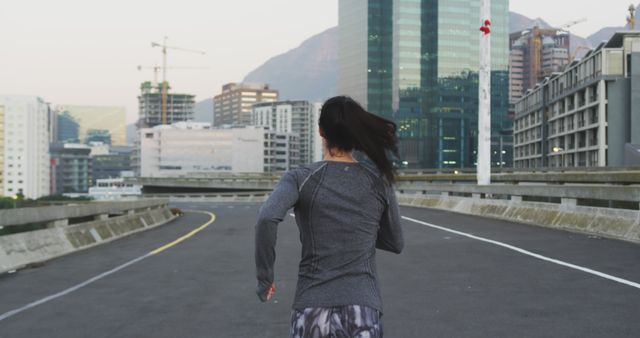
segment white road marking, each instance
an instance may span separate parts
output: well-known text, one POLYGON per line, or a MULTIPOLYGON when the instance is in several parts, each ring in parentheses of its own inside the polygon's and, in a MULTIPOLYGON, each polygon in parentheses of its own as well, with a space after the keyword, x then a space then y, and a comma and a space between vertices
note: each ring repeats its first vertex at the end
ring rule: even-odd
POLYGON ((185 210, 185 212, 192 212, 208 214, 211 217, 209 221, 187 234, 170 243, 163 246, 144 255, 125 263, 76 285, 55 294, 46 297, 0 315, 0 321, 2 321, 20 313, 53 300, 64 296, 106 277, 137 263, 149 257, 153 256, 170 248, 193 236, 215 221, 215 215, 209 212, 194 210, 185 210))
POLYGON ((295 218, 295 214, 294 213, 290 213, 290 216, 295 218))
POLYGON ((640 283, 635 282, 614 276, 594 270, 581 266, 576 265, 528 251, 512 245, 497 241, 463 232, 454 230, 441 226, 429 223, 404 216, 401 217, 404 219, 419 224, 458 235, 499 246, 531 257, 580 271, 606 279, 629 286, 640 289, 640 283))
POLYGON ((0 315, 0 321, 4 320, 17 314, 50 301, 64 296, 88 285, 94 282, 104 278, 121 270, 125 268, 141 261, 153 255, 149 253, 121 265, 113 269, 98 275, 92 278, 74 286, 62 291, 26 305, 17 309, 10 311, 0 315))

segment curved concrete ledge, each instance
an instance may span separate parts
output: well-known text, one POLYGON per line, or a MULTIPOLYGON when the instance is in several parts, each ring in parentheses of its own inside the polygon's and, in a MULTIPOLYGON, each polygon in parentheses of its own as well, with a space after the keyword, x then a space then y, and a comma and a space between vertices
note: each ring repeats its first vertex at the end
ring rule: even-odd
POLYGON ((401 205, 421 207, 450 211, 458 213, 506 220, 599 236, 609 238, 628 241, 640 244, 640 211, 631 210, 589 207, 582 206, 521 201, 515 200, 499 200, 455 197, 451 196, 439 198, 435 196, 403 194, 398 194, 398 200, 401 205))
POLYGON ((163 207, 144 211, 139 213, 131 214, 90 222, 67 226, 63 226, 40 230, 4 236, 0 236, 0 273, 11 271, 36 263, 42 262, 81 250, 106 243, 132 234, 159 226, 176 218, 167 207, 163 207))

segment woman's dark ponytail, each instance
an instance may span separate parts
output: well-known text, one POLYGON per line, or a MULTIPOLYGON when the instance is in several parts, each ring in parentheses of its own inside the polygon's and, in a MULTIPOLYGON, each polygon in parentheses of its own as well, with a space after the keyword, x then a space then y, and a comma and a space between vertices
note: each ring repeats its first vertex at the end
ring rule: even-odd
POLYGON ((319 125, 324 135, 328 148, 337 148, 344 151, 358 150, 364 152, 390 182, 394 182, 394 173, 393 164, 389 156, 393 155, 398 156, 396 131, 397 127, 395 123, 366 111, 359 103, 349 97, 343 96, 337 96, 326 101, 321 110, 319 125))

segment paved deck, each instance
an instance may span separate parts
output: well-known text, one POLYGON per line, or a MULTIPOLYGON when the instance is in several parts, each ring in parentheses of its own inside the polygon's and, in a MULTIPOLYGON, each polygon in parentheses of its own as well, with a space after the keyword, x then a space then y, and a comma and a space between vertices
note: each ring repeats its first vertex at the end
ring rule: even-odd
MULTIPOLYGON (((385 336, 393 338, 418 337, 640 337, 640 289, 633 284, 640 282, 640 246, 632 244, 501 221, 416 208, 402 208, 403 215, 432 225, 404 220, 406 248, 401 256, 379 252, 378 261, 385 310, 384 317, 385 336), (434 226, 441 226, 459 233, 454 233, 434 226)), ((210 219, 206 214, 190 213, 164 226, 99 247, 54 260, 40 267, 0 277, 0 319, 0 337, 286 337, 300 251, 297 228, 290 217, 280 226, 276 270, 278 293, 273 301, 262 305, 254 294, 253 229, 258 204, 208 204, 186 203, 179 207, 212 211, 216 216, 216 221, 184 241, 152 256, 148 253, 198 228, 210 219), (30 308, 24 306, 38 301, 44 301, 30 308), (80 284, 97 277, 92 283, 80 284)))

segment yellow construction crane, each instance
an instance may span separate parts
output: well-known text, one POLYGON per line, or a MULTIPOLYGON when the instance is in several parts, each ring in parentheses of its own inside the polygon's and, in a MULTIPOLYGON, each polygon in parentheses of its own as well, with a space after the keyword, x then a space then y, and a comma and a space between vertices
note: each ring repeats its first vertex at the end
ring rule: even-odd
MULTIPOLYGON (((153 85, 157 87, 158 85, 158 75, 159 71, 163 68, 160 66, 144 66, 140 65, 136 67, 140 72, 144 69, 151 69, 153 72, 154 76, 154 80, 153 85)), ((192 69, 210 69, 207 67, 167 67, 167 69, 177 70, 192 69)))
POLYGON ((568 32, 568 29, 571 27, 584 22, 588 21, 588 19, 586 18, 580 18, 582 19, 575 20, 567 23, 558 27, 558 29, 564 31, 568 32))
POLYGON ((568 35, 569 43, 571 43, 571 37, 569 29, 570 28, 578 24, 588 21, 588 19, 586 18, 582 18, 580 19, 568 22, 558 27, 557 30, 564 34, 568 35))
POLYGON ((627 22, 630 30, 635 30, 635 15, 636 9, 634 5, 632 3, 628 9, 628 10, 630 14, 627 17, 627 22))
POLYGON ((158 43, 154 42, 151 43, 152 48, 158 47, 162 49, 161 50, 163 56, 162 73, 162 124, 167 124, 167 88, 168 86, 166 78, 167 68, 167 50, 169 49, 181 51, 185 52, 196 53, 201 55, 205 55, 204 51, 189 49, 180 47, 170 46, 167 45, 167 37, 165 36, 162 43, 158 43))

